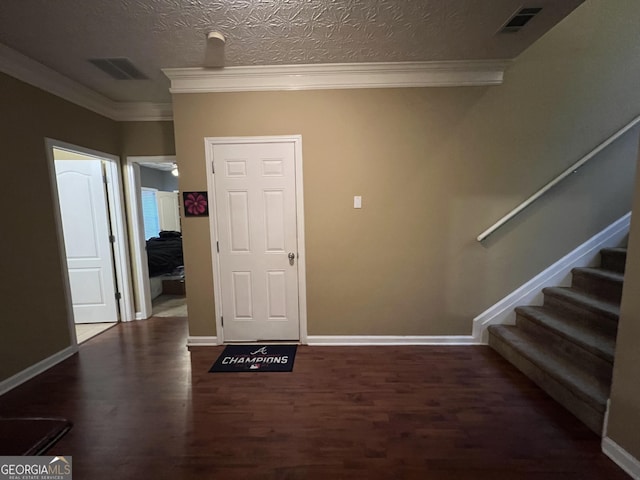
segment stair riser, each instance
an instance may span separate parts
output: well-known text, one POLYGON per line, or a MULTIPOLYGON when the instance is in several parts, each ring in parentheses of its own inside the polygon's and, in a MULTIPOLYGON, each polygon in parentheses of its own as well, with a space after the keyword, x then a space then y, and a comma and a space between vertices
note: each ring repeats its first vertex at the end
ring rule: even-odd
POLYGON ((598 435, 602 435, 602 427, 604 419, 604 414, 596 410, 588 404, 576 396, 567 388, 549 376, 537 366, 524 357, 516 350, 496 336, 492 335, 490 330, 489 337, 489 345, 517 368, 559 403, 571 412, 583 422, 594 432, 598 435))
POLYGON ((575 303, 563 299, 555 296, 545 295, 544 300, 544 306, 577 319, 590 328, 615 336, 617 331, 618 321, 601 315, 575 303))
POLYGON ((605 300, 613 302, 620 303, 622 292, 622 282, 611 281, 611 280, 595 276, 582 272, 573 272, 572 281, 572 286, 582 290, 605 300))
POLYGON ((518 314, 516 321, 517 326, 527 332, 538 337, 543 345, 563 355, 569 356, 573 361, 573 363, 580 364, 584 370, 590 372, 607 383, 611 382, 613 364, 606 360, 590 352, 561 336, 556 334, 550 330, 523 315, 518 314))
POLYGON ((621 273, 625 273, 626 256, 626 252, 620 251, 607 251, 605 250, 601 252, 601 264, 602 268, 603 268, 621 273))

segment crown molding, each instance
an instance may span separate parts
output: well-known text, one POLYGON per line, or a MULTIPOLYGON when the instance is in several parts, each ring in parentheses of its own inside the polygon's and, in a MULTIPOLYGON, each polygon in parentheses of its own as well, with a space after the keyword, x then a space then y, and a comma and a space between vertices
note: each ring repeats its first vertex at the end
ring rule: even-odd
POLYGON ((193 68, 168 68, 162 70, 171 81, 170 93, 196 93, 219 92, 259 91, 372 88, 439 87, 475 86, 500 85, 503 81, 504 70, 511 62, 507 60, 477 60, 471 61, 419 62, 406 62, 290 65, 227 67, 219 69, 193 68))
POLYGON ((173 120, 172 103, 133 102, 112 102, 116 104, 113 110, 113 119, 120 121, 154 121, 173 120))
POLYGON ((172 107, 170 103, 159 104, 148 102, 116 102, 38 62, 0 43, 0 72, 8 75, 66 100, 87 109, 116 121, 135 121, 172 120, 172 107))

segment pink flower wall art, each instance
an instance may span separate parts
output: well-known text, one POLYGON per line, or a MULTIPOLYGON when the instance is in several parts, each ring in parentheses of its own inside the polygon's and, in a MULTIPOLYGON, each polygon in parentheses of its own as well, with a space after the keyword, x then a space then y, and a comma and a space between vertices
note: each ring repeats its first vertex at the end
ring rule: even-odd
POLYGON ((192 216, 208 216, 208 198, 206 190, 205 192, 183 192, 183 201, 185 216, 189 217, 192 216))

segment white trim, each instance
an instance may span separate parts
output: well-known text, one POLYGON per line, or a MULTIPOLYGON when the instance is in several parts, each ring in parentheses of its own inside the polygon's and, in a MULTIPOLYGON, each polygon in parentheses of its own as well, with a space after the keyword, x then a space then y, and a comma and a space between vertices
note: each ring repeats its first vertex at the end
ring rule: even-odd
POLYGON ((107 179, 108 199, 111 221, 112 233, 116 239, 114 250, 115 277, 121 297, 119 301, 120 313, 120 321, 132 321, 135 317, 129 264, 128 241, 124 211, 124 201, 122 187, 120 181, 120 160, 117 156, 45 137, 45 144, 52 191, 52 197, 60 247, 62 274, 69 314, 69 328, 73 344, 78 343, 75 334, 75 326, 66 259, 66 255, 60 210, 55 172, 53 149, 65 150, 90 156, 107 162, 110 167, 106 169, 107 179))
POLYGON ((571 269, 576 267, 593 266, 597 264, 599 251, 603 248, 619 246, 629 231, 631 213, 628 213, 572 251, 529 281, 524 284, 473 319, 473 336, 480 343, 486 344, 488 340, 487 329, 492 324, 515 324, 515 307, 523 305, 542 305, 543 298, 542 289, 551 286, 569 286, 571 281, 571 269))
POLYGON ((176 156, 129 156, 126 160, 126 172, 128 183, 128 191, 126 198, 130 206, 130 222, 133 238, 131 252, 131 261, 136 267, 136 281, 135 296, 138 300, 140 309, 135 316, 136 320, 146 319, 152 316, 152 302, 150 292, 150 285, 146 244, 144 233, 144 222, 140 195, 141 187, 139 167, 139 163, 143 162, 156 163, 176 163, 176 156))
POLYGON ((108 179, 107 188, 110 206, 109 211, 112 233, 117 239, 113 246, 114 261, 119 292, 121 296, 119 301, 120 311, 120 320, 124 322, 135 320, 135 310, 133 298, 133 289, 130 266, 129 243, 126 226, 123 190, 121 179, 121 167, 119 158, 114 156, 114 160, 108 161, 106 170, 108 179))
POLYGON ((223 344, 220 338, 216 336, 187 336, 187 347, 213 346, 217 346, 223 344))
POLYGON ((511 62, 507 60, 475 60, 468 61, 356 63, 289 65, 248 66, 228 67, 220 69, 192 68, 167 68, 162 70, 171 81, 170 92, 175 93, 188 93, 330 89, 377 88, 475 86, 502 85, 504 71, 511 62))
POLYGON ((219 144, 276 143, 290 142, 294 144, 295 159, 296 193, 297 245, 299 329, 299 341, 306 344, 307 332, 306 268, 305 231, 303 193, 303 180, 302 135, 284 135, 282 136, 228 137, 205 137, 205 165, 207 176, 207 190, 209 194, 210 210, 210 232, 214 279, 214 293, 216 330, 220 343, 224 343, 224 334, 221 321, 222 312, 220 308, 222 296, 219 265, 219 254, 216 248, 217 233, 218 231, 215 198, 215 185, 213 171, 213 146, 219 144))
POLYGON ((17 79, 99 114, 117 121, 134 121, 173 120, 172 103, 130 102, 116 102, 38 62, 0 43, 0 71, 17 79))
POLYGON ((609 437, 604 437, 601 444, 603 453, 607 456, 635 480, 640 480, 640 461, 634 457, 609 437))
POLYGON ((460 345, 476 345, 480 343, 472 336, 388 336, 376 335, 346 336, 334 335, 324 336, 308 335, 306 343, 311 346, 387 346, 420 345, 447 345, 451 346, 460 345))
POLYGON ((59 204, 59 198, 55 168, 55 163, 53 151, 53 147, 50 139, 45 138, 45 146, 47 161, 47 167, 49 171, 49 179, 51 187, 51 204, 53 208, 54 219, 56 227, 56 232, 59 249, 58 250, 60 261, 60 278, 62 279, 67 315, 67 326, 71 342, 71 346, 77 349, 77 340, 70 283, 68 272, 67 259, 62 222, 62 217, 59 204))
POLYGON ((70 357, 79 351, 76 343, 36 363, 16 374, 0 382, 0 395, 2 395, 24 383, 70 357))
POLYGON ((215 200, 215 180, 213 174, 213 145, 209 144, 205 136, 205 166, 207 181, 207 189, 209 201, 209 224, 211 253, 214 282, 214 312, 217 338, 220 343, 224 343, 224 336, 222 324, 222 311, 220 303, 222 296, 221 284, 219 280, 221 277, 220 267, 218 259, 219 252, 217 250, 218 227, 217 222, 217 208, 215 200))
POLYGON ((112 102, 110 118, 117 121, 173 121, 173 116, 172 103, 136 102, 112 102))
POLYGON ((608 426, 610 410, 611 399, 609 398, 608 397, 606 404, 605 412, 602 429, 601 434, 601 438, 607 437, 606 436, 606 434, 608 430, 608 426))

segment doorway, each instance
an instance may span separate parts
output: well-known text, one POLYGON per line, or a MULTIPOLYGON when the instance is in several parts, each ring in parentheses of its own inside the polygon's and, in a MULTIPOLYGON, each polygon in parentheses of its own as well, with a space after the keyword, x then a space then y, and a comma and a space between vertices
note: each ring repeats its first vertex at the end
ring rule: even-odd
POLYGON ((137 156, 127 158, 128 196, 133 239, 132 255, 135 283, 134 288, 138 306, 138 310, 135 315, 137 319, 145 319, 152 316, 169 317, 182 317, 187 316, 185 281, 182 255, 181 216, 177 178, 179 174, 175 156, 137 156))
POLYGON ((210 211, 211 239, 214 262, 216 321, 219 342, 287 341, 306 341, 306 289, 301 136, 205 138, 209 202, 214 206, 210 211))
POLYGON ((56 213, 62 260, 65 267, 65 284, 70 315, 69 324, 72 339, 77 343, 98 334, 120 321, 133 320, 132 292, 129 270, 127 241, 124 218, 119 159, 112 155, 50 139, 45 139, 51 174, 54 197, 58 205, 56 213))

